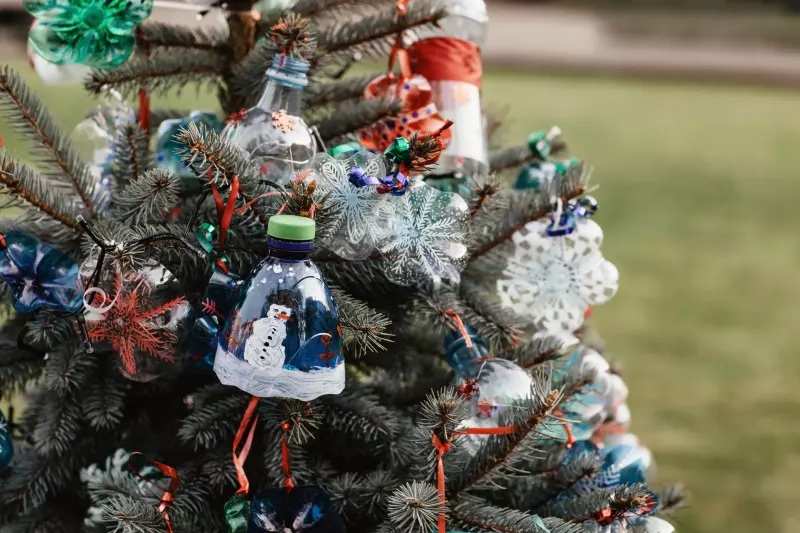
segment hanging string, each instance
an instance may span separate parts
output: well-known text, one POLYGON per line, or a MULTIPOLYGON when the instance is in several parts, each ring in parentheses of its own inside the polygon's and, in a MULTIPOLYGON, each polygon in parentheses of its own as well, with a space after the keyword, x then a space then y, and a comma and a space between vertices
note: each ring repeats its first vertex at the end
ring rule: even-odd
MULTIPOLYGON (((169 533, 173 533, 171 522, 167 512, 174 500, 174 492, 180 487, 180 483, 177 471, 172 467, 156 461, 150 461, 162 474, 170 478, 169 484, 161 498, 158 509, 165 521, 169 533)), ((128 468, 133 475, 142 480, 161 490, 163 489, 151 480, 141 475, 138 468, 134 467, 132 462, 135 457, 145 458, 141 452, 133 452, 128 461, 128 468)))
POLYGON ((291 428, 291 424, 284 422, 281 425, 282 434, 281 439, 281 455, 282 457, 281 462, 284 474, 284 478, 283 487, 289 490, 293 489, 295 486, 291 476, 288 444, 286 436, 286 432, 291 428))
POLYGON ((448 309, 444 314, 454 321, 458 330, 461 334, 465 341, 465 346, 468 348, 472 348, 473 344, 469 334, 465 327, 461 318, 454 310, 448 309))
POLYGON ((249 491, 250 484, 244 469, 244 464, 251 448, 256 426, 258 421, 258 416, 255 411, 260 398, 252 395, 233 442, 233 459, 239 484, 239 488, 235 494, 237 495, 242 494, 246 495, 249 491), (237 453, 240 444, 245 435, 247 432, 247 436, 241 450, 237 453))
MULTIPOLYGON (((435 433, 432 434, 432 443, 437 451, 437 487, 440 509, 437 519, 438 527, 438 533, 446 533, 446 518, 445 514, 446 498, 446 491, 443 458, 444 453, 450 450, 452 446, 452 440, 443 443, 435 433)), ((518 426, 503 426, 505 427, 483 428, 470 428, 454 432, 451 437, 463 435, 508 435, 518 432, 518 426)))

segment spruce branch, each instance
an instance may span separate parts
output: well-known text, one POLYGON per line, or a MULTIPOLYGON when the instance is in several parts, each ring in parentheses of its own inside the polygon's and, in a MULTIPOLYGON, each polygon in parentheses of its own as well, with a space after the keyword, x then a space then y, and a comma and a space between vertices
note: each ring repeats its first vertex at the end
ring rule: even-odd
MULTIPOLYGON (((524 144, 495 151, 489 154, 489 167, 491 172, 501 172, 505 170, 518 167, 529 162, 540 160, 531 150, 528 144, 524 144)), ((560 139, 552 143, 551 156, 555 156, 565 151, 567 147, 565 142, 560 139)))
POLYGON ((87 354, 80 345, 72 342, 65 342, 48 352, 44 383, 48 391, 54 392, 60 398, 64 400, 79 393, 93 375, 97 362, 95 357, 91 354, 87 354))
POLYGON ((515 347, 509 350, 499 351, 494 355, 515 362, 518 366, 528 369, 554 360, 564 356, 564 349, 568 348, 559 337, 548 335, 534 338, 532 341, 515 347))
POLYGON ((30 90, 19 75, 6 65, 0 72, 0 114, 14 129, 30 138, 35 147, 32 153, 36 160, 54 170, 59 169, 61 179, 72 186, 90 217, 95 218, 94 208, 91 198, 93 180, 88 166, 81 160, 73 149, 69 138, 63 135, 57 126, 54 119, 40 101, 30 90))
POLYGON ((507 208, 507 203, 504 195, 497 194, 502 190, 502 180, 495 174, 483 176, 479 175, 470 180, 470 196, 469 200, 470 210, 470 216, 473 220, 480 216, 486 216, 487 212, 492 213, 503 211, 507 208))
POLYGON ((191 413, 184 419, 178 432, 178 437, 184 444, 191 445, 195 450, 202 449, 211 449, 224 440, 232 439, 238 426, 249 398, 234 388, 217 385, 212 385, 199 390, 193 395, 195 404, 191 413))
MULTIPOLYGON (((451 528, 456 527, 460 529, 475 531, 497 531, 505 533, 554 533, 553 529, 548 529, 543 521, 535 516, 515 509, 505 508, 494 506, 483 500, 473 497, 460 500, 452 504, 449 516, 451 528)), ((577 533, 580 528, 570 528, 570 531, 577 533)))
POLYGON ((446 511, 441 507, 436 488, 431 484, 415 481, 404 484, 394 491, 388 500, 388 516, 396 531, 400 531, 408 533, 429 533, 435 529, 439 514, 446 511))
POLYGON ((365 88, 374 78, 374 76, 355 76, 346 79, 330 82, 321 82, 310 84, 305 92, 304 101, 306 108, 311 108, 339 104, 345 101, 358 99, 362 98, 365 88))
POLYGON ((167 533, 167 528, 163 517, 155 505, 149 502, 135 499, 129 496, 121 495, 116 495, 103 502, 101 508, 103 522, 112 527, 114 532, 127 533, 167 533))
POLYGON ((224 110, 229 114, 251 108, 256 104, 266 85, 266 71, 270 65, 273 56, 279 52, 276 44, 270 39, 262 39, 254 47, 244 60, 232 66, 232 74, 226 78, 227 95, 222 100, 224 104, 224 110))
POLYGON ((346 346, 353 345, 353 349, 357 355, 367 353, 382 351, 386 349, 385 343, 392 342, 392 334, 386 331, 392 322, 384 315, 372 309, 366 304, 354 298, 339 287, 331 286, 330 290, 337 304, 340 322, 344 336, 346 346))
POLYGON ((172 53, 168 51, 157 51, 149 57, 137 57, 114 69, 105 69, 93 70, 85 85, 86 90, 94 94, 99 94, 111 86, 127 98, 137 94, 142 80, 146 80, 151 95, 162 95, 177 88, 178 91, 191 84, 218 85, 220 73, 225 66, 225 59, 217 54, 207 51, 191 51, 187 50, 180 53, 172 53))
POLYGON ((584 495, 571 499, 549 503, 544 512, 547 516, 556 516, 568 521, 577 523, 592 522, 596 520, 601 512, 607 509, 611 510, 612 516, 619 517, 642 508, 646 506, 652 497, 652 493, 642 484, 624 485, 611 489, 597 489, 584 495))
POLYGON ((126 186, 118 196, 114 206, 114 218, 123 223, 135 225, 162 221, 165 214, 180 204, 181 178, 163 169, 154 169, 148 171, 126 186))
POLYGON ((7 399, 19 392, 29 383, 37 379, 42 373, 44 366, 43 354, 29 349, 20 348, 15 339, 3 339, 0 343, 0 400, 7 399))
POLYGON ((38 405, 37 416, 32 436, 35 449, 39 455, 57 457, 65 454, 71 450, 81 431, 81 406, 78 398, 72 397, 63 397, 56 392, 45 391, 33 396, 38 405))
POLYGON ((147 20, 138 27, 140 31, 137 35, 137 41, 139 45, 143 45, 152 50, 156 47, 183 48, 198 50, 208 50, 215 51, 221 54, 226 41, 226 36, 221 29, 205 27, 194 28, 185 26, 165 23, 151 20, 147 20))
MULTIPOLYGON (((147 133, 142 130, 137 123, 129 123, 122 128, 116 141, 111 169, 112 176, 119 187, 126 187, 152 166, 150 157, 149 140, 147 133)), ((125 201, 126 195, 114 197, 117 202, 121 199, 125 201)))
POLYGON ((336 139, 355 132, 362 128, 388 117, 395 116, 403 110, 400 100, 379 99, 354 102, 343 102, 330 117, 325 118, 311 125, 318 129, 320 136, 325 144, 333 144, 336 139))
POLYGON ((661 490, 657 494, 657 498, 659 503, 658 514, 667 515, 687 505, 687 499, 686 490, 684 486, 680 484, 669 486, 661 490))
POLYGON ((125 403, 128 387, 126 380, 121 376, 111 358, 114 354, 104 353, 101 361, 92 378, 90 379, 82 399, 83 417, 93 429, 111 429, 117 426, 123 419, 125 403))
POLYGON ((324 416, 319 404, 315 402, 308 402, 292 399, 282 398, 280 399, 269 399, 259 402, 259 412, 263 419, 266 430, 279 437, 284 434, 288 443, 303 445, 313 438, 320 427, 324 416))
POLYGON ((240 183, 244 184, 242 178, 247 168, 247 160, 243 153, 237 148, 231 145, 218 134, 201 123, 191 122, 187 128, 182 128, 175 137, 183 146, 179 153, 184 163, 199 177, 207 177, 210 183, 222 189, 227 189, 235 176, 239 177, 240 183))
POLYGON ((48 181, 36 171, 4 155, 0 161, 0 184, 6 192, 16 197, 45 215, 74 231, 80 231, 80 227, 77 221, 77 216, 81 213, 76 209, 76 205, 63 195, 49 187, 48 181))

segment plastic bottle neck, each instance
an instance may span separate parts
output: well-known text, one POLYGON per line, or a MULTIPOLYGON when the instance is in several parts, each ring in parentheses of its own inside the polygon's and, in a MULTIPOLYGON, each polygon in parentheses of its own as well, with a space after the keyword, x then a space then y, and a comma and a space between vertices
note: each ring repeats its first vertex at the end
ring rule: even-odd
POLYGON ((272 58, 272 66, 266 71, 267 81, 265 89, 258 103, 258 107, 266 111, 273 112, 283 110, 289 115, 298 117, 301 113, 303 89, 308 85, 307 73, 309 69, 309 63, 302 59, 290 57, 282 54, 278 54, 272 58))
POLYGON ((313 249, 313 241, 292 241, 274 238, 270 236, 267 242, 270 257, 275 257, 275 258, 295 261, 304 260, 309 258, 313 249))

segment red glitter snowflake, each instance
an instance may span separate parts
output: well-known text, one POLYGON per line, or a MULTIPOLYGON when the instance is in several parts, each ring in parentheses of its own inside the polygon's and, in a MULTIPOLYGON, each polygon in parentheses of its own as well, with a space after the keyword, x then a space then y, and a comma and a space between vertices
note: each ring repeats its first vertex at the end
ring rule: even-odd
POLYGON ((484 400, 479 401, 477 406, 479 411, 479 414, 487 418, 491 417, 493 411, 497 409, 496 406, 489 402, 484 400))
POLYGON ((234 125, 239 123, 245 120, 247 116, 247 109, 240 109, 242 110, 232 113, 226 122, 229 125, 234 125))
POLYGON ((280 130, 285 133, 294 129, 296 119, 292 116, 288 115, 284 109, 280 109, 277 113, 273 112, 271 115, 272 123, 273 127, 280 130))
POLYGON ((477 379, 472 379, 467 376, 464 380, 463 384, 457 386, 456 389, 466 400, 471 400, 473 396, 479 394, 479 388, 477 379))
POLYGON ((92 342, 108 341, 119 354, 123 364, 127 371, 132 374, 136 374, 135 349, 141 350, 149 355, 170 362, 174 361, 174 355, 168 350, 177 340, 175 333, 152 325, 153 320, 185 303, 185 297, 179 297, 153 308, 148 305, 150 290, 149 284, 139 276, 134 276, 126 280, 132 287, 123 289, 122 276, 116 276, 114 283, 114 292, 117 296, 116 302, 105 314, 101 320, 87 323, 89 337, 92 342))

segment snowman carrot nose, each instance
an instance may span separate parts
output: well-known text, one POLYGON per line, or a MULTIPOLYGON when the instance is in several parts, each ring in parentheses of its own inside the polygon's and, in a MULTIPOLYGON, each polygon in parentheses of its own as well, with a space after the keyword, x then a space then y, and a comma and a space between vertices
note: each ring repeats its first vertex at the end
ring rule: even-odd
POLYGON ((288 321, 290 317, 289 315, 282 312, 278 314, 277 317, 283 320, 288 321))

